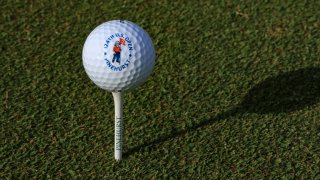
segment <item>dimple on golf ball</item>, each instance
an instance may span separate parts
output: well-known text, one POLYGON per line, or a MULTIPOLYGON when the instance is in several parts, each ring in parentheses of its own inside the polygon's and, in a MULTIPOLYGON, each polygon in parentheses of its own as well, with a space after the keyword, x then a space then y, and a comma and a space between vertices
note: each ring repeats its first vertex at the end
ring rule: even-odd
POLYGON ((104 23, 95 28, 89 35, 86 40, 83 49, 82 57, 85 70, 90 79, 98 86, 106 90, 114 92, 119 91, 129 90, 143 83, 151 73, 155 64, 155 50, 152 41, 147 32, 137 25, 129 21, 113 20, 104 23))

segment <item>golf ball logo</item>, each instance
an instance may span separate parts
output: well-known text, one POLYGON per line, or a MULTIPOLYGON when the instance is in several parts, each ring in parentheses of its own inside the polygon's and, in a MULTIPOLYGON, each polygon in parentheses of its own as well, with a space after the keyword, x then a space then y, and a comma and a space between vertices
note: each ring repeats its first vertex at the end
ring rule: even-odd
POLYGON ((122 33, 115 33, 108 36, 107 37, 104 44, 104 58, 106 62, 106 66, 113 71, 117 71, 119 72, 125 70, 130 64, 132 59, 130 58, 132 57, 134 52, 132 43, 131 38, 122 33))

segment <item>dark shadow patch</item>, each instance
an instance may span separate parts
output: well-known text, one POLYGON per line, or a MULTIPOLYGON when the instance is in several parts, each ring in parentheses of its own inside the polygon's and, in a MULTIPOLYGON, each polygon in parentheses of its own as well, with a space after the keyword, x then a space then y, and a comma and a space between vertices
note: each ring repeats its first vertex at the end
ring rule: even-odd
POLYGON ((316 67, 309 67, 281 74, 274 77, 270 77, 254 86, 244 97, 242 102, 238 105, 209 119, 204 120, 187 129, 178 131, 171 132, 171 134, 161 137, 157 139, 132 148, 124 153, 124 158, 147 147, 151 148, 151 149, 164 142, 174 138, 182 136, 188 133, 209 125, 213 123, 236 115, 240 115, 246 113, 254 113, 265 114, 270 113, 274 114, 292 112, 310 106, 317 104, 320 100, 320 68, 316 67))
POLYGON ((311 106, 319 102, 320 92, 320 68, 310 67, 311 68, 306 68, 281 74, 277 76, 268 78, 262 82, 253 87, 246 95, 243 100, 240 106, 244 112, 264 114, 271 113, 275 114, 278 113, 285 113, 294 111, 302 109, 308 106, 311 106))

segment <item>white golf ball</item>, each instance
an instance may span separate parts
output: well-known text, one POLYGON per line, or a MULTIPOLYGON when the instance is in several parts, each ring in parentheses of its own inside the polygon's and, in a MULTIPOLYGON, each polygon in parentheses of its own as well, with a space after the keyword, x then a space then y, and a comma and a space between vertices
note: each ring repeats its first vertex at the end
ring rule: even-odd
POLYGON ((143 83, 151 73, 155 64, 155 50, 152 41, 147 32, 137 25, 129 21, 113 20, 104 23, 95 28, 89 35, 86 40, 83 49, 82 57, 85 70, 90 79, 98 86, 109 91, 120 91, 129 90, 143 83))

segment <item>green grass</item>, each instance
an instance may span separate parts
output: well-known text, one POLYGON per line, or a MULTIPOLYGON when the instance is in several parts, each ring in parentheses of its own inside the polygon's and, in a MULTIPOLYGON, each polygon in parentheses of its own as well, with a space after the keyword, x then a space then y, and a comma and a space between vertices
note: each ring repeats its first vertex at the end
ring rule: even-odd
POLYGON ((270 1, 231 1, 217 2, 192 0, 194 1, 141 1, 69 2, 43 1, 36 3, 25 1, 1 1, 0 6, 1 15, 0 106, 1 137, 0 158, 0 179, 33 178, 39 179, 61 177, 65 179, 92 177, 111 179, 158 179, 177 178, 256 179, 266 178, 275 179, 320 179, 320 173, 320 14, 320 1, 270 1), (153 39, 157 53, 156 69, 144 85, 125 94, 125 161, 115 162, 113 154, 114 113, 112 95, 98 88, 89 80, 82 66, 82 46, 87 36, 98 24, 113 19, 125 19, 135 22, 146 30, 153 39))

